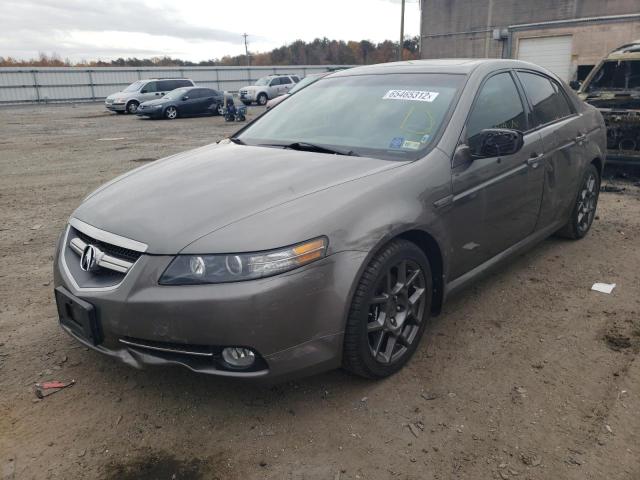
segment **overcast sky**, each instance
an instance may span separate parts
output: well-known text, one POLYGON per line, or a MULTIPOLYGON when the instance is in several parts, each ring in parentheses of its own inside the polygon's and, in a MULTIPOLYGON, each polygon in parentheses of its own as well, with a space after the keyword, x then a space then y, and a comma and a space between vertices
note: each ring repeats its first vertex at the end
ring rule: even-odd
MULTIPOLYGON (((0 32, 0 55, 27 59, 35 57, 41 52, 58 54, 73 61, 135 56, 142 57, 164 55, 197 61, 244 53, 242 33, 249 33, 250 52, 263 52, 298 39, 309 40, 319 37, 342 40, 369 40, 377 43, 386 39, 397 40, 399 34, 400 0, 225 0, 89 0, 2 0, 2 28, 0 32)), ((405 30, 406 35, 417 35, 419 31, 419 9, 417 0, 407 0, 405 30)))

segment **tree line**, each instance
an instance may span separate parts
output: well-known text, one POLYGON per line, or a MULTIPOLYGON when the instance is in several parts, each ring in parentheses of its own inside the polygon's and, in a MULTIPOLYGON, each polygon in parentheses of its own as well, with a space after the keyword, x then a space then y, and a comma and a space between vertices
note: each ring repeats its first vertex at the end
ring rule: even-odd
MULTIPOLYGON (((396 60, 399 43, 388 40, 378 43, 373 43, 367 40, 355 41, 330 40, 326 38, 317 38, 310 42, 299 40, 264 53, 250 53, 248 59, 246 55, 229 56, 196 62, 165 56, 146 58, 129 57, 110 60, 82 60, 74 62, 68 59, 63 59, 57 54, 40 53, 37 59, 20 59, 0 56, 0 67, 20 66, 25 67, 65 67, 69 66, 84 67, 143 67, 206 66, 287 65, 324 65, 329 64, 348 65, 382 63, 396 60)), ((419 58, 419 36, 407 38, 403 41, 402 59, 407 60, 419 58)))

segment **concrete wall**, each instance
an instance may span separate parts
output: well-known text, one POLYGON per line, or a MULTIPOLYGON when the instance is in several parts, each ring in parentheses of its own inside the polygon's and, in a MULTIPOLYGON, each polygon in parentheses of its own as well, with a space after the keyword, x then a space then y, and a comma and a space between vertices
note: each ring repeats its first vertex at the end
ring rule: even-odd
POLYGON ((582 24, 567 28, 548 27, 513 31, 512 43, 493 40, 493 30, 513 25, 591 17, 633 14, 640 14, 640 0, 421 0, 422 12, 421 31, 422 35, 421 50, 423 58, 469 57, 486 58, 515 57, 517 53, 517 39, 526 36, 552 35, 569 33, 574 34, 574 60, 576 64, 591 64, 617 46, 640 38, 637 21, 620 21, 613 23, 602 23, 582 24))

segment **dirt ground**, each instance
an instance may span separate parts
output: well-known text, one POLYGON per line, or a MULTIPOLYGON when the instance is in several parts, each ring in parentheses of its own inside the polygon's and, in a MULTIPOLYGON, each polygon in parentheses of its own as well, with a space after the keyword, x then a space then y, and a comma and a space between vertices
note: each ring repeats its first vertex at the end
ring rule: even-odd
POLYGON ((440 316, 433 319, 413 360, 402 372, 382 382, 365 381, 338 371, 270 388, 199 375, 180 368, 135 370, 80 346, 58 328, 52 292, 52 259, 55 241, 72 211, 89 191, 118 174, 161 157, 218 140, 238 128, 217 117, 154 121, 106 113, 99 104, 75 106, 0 107, 0 478, 7 479, 409 479, 640 479, 640 188, 629 178, 604 181, 624 191, 602 193, 595 226, 585 240, 574 242, 551 238, 450 301, 440 316), (77 384, 39 401, 34 394, 34 382, 75 379, 77 384), (596 281, 618 284, 611 296, 589 290, 596 281))

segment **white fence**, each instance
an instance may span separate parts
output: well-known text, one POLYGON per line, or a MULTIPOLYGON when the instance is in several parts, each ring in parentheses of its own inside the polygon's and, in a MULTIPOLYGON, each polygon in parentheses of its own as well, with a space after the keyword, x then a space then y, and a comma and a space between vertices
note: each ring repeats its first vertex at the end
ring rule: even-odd
POLYGON ((303 77, 311 73, 316 73, 344 67, 336 65, 313 65, 305 66, 296 65, 292 66, 216 67, 97 67, 93 68, 77 67, 0 67, 0 104, 51 102, 75 102, 100 100, 113 93, 119 91, 139 79, 154 78, 191 78, 197 85, 233 92, 244 86, 249 85, 259 78, 271 74, 294 74, 303 77))

